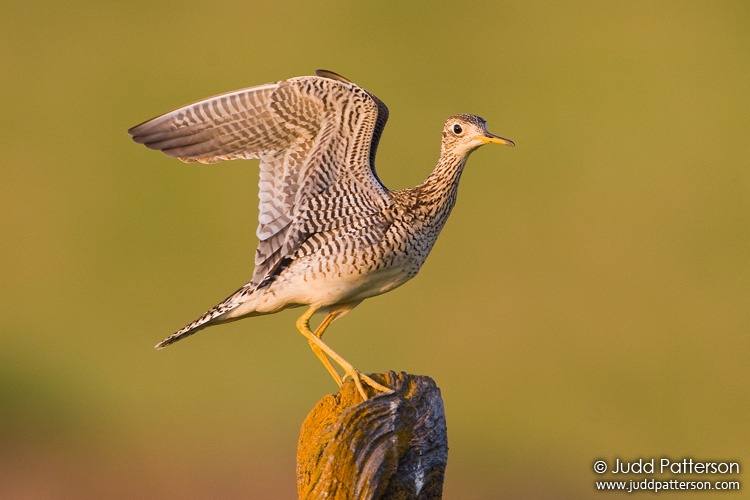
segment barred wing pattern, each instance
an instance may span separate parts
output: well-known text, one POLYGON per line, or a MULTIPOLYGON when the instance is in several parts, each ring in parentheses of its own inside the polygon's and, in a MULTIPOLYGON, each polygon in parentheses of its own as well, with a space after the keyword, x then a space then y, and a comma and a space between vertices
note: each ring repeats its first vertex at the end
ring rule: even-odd
POLYGON ((213 163, 224 160, 260 158, 258 245, 252 284, 258 286, 271 281, 303 242, 316 233, 351 224, 363 224, 392 204, 391 195, 378 179, 374 167, 374 155, 389 112, 382 101, 344 78, 328 71, 319 71, 317 76, 301 77, 218 95, 178 109, 148 121, 129 130, 135 141, 187 162, 213 163))

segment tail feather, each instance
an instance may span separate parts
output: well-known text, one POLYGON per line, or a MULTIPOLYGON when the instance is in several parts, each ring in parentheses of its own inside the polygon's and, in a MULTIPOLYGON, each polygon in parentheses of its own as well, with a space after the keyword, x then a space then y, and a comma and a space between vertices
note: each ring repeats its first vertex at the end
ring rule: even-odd
POLYGON ((162 349, 207 327, 222 320, 220 318, 243 303, 243 298, 247 296, 255 289, 256 285, 249 283, 238 290, 226 299, 205 313, 195 320, 162 341, 155 346, 156 349, 162 349))

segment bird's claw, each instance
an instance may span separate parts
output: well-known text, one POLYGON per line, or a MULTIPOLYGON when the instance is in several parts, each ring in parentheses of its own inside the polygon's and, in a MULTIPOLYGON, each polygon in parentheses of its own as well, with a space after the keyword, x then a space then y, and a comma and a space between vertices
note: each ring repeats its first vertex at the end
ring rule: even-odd
POLYGON ((391 392, 393 390, 377 382, 369 376, 362 373, 355 369, 353 369, 353 374, 347 371, 342 379, 342 380, 346 380, 347 377, 351 377, 364 401, 367 401, 369 398, 363 386, 363 382, 376 391, 382 393, 391 392))

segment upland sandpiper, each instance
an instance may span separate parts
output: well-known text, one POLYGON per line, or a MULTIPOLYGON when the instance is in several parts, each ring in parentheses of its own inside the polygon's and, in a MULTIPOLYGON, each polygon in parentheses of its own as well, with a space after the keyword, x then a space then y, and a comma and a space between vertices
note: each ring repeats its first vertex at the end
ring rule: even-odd
POLYGON ((367 298, 391 291, 416 275, 430 252, 455 203, 458 184, 469 154, 480 146, 490 143, 514 146, 513 142, 489 133, 484 118, 465 114, 451 116, 443 126, 441 152, 436 168, 420 186, 391 192, 382 184, 375 171, 375 153, 388 116, 387 106, 371 93, 333 72, 320 70, 313 76, 304 76, 218 95, 180 108, 129 129, 133 140, 186 162, 212 163, 232 159, 260 159, 258 244, 252 280, 222 302, 157 345, 159 350, 208 326, 255 315, 270 314, 292 307, 308 306, 295 325, 340 387, 344 380, 329 360, 336 362, 355 383, 364 400, 368 397, 362 382, 379 391, 389 390, 352 366, 323 342, 322 337, 328 326, 367 298), (317 312, 327 313, 315 331, 310 330, 310 317, 317 312))

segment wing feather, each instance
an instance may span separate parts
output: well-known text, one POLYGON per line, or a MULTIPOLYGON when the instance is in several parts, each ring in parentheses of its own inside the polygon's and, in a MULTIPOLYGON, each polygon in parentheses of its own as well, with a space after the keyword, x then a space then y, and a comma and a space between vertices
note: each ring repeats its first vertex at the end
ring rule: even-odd
POLYGON ((378 98, 335 73, 319 71, 317 76, 301 77, 225 93, 187 105, 143 123, 128 130, 134 141, 187 162, 213 163, 233 159, 260 159, 258 244, 252 281, 257 285, 268 281, 272 274, 284 269, 302 243, 314 234, 345 225, 359 225, 391 205, 390 194, 377 177, 374 167, 375 152, 388 115, 387 108, 378 98))

